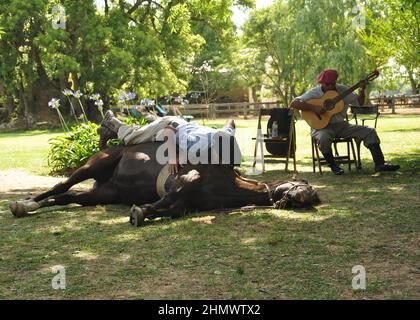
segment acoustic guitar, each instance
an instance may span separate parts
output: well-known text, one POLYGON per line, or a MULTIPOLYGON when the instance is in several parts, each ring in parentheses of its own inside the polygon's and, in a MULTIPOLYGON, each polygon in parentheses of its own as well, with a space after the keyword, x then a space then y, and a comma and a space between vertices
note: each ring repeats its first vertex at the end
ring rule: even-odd
POLYGON ((348 89, 341 93, 333 90, 327 91, 321 98, 317 99, 311 99, 305 102, 319 106, 324 106, 327 110, 325 113, 321 114, 311 111, 305 111, 301 110, 301 114, 303 119, 308 123, 311 128, 316 129, 322 129, 326 127, 329 123, 331 119, 334 115, 343 111, 344 109, 344 103, 343 99, 358 88, 359 88, 362 82, 369 82, 373 80, 379 76, 379 72, 375 70, 366 77, 348 89))

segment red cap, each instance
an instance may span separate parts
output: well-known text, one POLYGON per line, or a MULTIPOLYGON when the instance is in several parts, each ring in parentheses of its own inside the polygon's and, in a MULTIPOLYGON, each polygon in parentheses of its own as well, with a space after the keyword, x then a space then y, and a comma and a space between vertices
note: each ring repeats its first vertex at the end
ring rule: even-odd
POLYGON ((335 83, 338 78, 338 73, 336 70, 332 69, 325 69, 325 70, 321 72, 317 79, 318 83, 322 84, 326 84, 335 83))

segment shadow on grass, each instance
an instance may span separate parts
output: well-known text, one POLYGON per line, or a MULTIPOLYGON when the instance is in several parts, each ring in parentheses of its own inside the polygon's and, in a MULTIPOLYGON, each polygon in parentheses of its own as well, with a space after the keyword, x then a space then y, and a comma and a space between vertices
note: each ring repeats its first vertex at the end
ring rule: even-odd
POLYGON ((389 161, 400 165, 401 167, 401 171, 404 172, 404 171, 408 173, 419 173, 420 171, 420 148, 418 148, 409 153, 404 154, 406 155, 396 154, 391 153, 386 157, 390 160, 389 161))

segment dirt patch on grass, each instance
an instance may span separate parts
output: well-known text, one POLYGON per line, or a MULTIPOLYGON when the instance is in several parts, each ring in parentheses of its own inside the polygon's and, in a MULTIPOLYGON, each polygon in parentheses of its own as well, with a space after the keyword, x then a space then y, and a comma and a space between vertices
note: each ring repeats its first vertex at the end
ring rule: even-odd
MULTIPOLYGON (((22 196, 29 196, 43 192, 50 189, 58 183, 66 180, 66 177, 54 177, 40 176, 27 173, 26 170, 16 169, 14 170, 6 170, 0 171, 0 200, 9 199, 7 198, 22 196)), ((84 190, 89 189, 92 185, 93 181, 88 181, 78 185, 73 189, 78 190, 84 190)))

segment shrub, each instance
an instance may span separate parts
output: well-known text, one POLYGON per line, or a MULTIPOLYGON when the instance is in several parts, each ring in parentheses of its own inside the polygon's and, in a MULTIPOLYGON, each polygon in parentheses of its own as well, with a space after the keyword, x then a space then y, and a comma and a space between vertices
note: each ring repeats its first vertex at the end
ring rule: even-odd
POLYGON ((49 140, 51 147, 48 154, 48 164, 54 174, 68 175, 78 168, 86 163, 90 156, 99 151, 98 145, 99 137, 96 131, 99 126, 95 123, 87 122, 71 128, 71 131, 61 136, 56 137, 49 140))
MULTIPOLYGON (((92 155, 99 151, 99 136, 97 132, 99 125, 88 121, 88 122, 80 124, 71 128, 70 132, 60 136, 50 139, 48 143, 52 146, 49 151, 47 160, 53 174, 63 175, 67 176, 72 174, 76 169, 84 165, 92 155)), ((131 124, 144 125, 146 122, 142 116, 139 120, 131 116, 130 116, 123 119, 126 124, 131 124)), ((114 139, 108 142, 108 145, 117 145, 122 143, 118 140, 114 139)))

